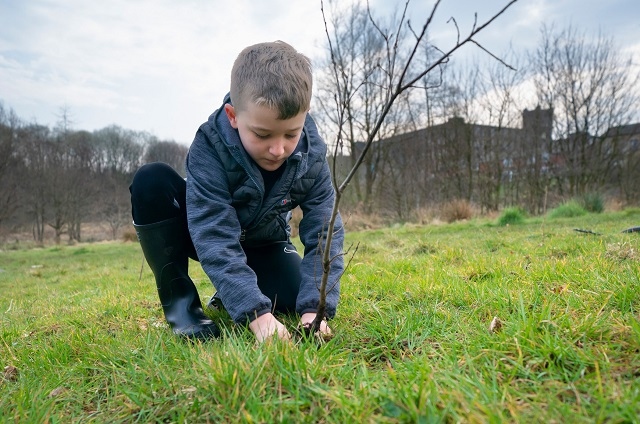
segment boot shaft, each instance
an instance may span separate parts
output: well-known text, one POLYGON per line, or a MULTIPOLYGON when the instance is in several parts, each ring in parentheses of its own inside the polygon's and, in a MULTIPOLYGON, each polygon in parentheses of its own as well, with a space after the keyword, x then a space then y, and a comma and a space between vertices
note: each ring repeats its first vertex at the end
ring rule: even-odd
POLYGON ((188 268, 189 250, 193 247, 182 219, 178 217, 168 220, 146 225, 134 225, 146 260, 150 267, 155 277, 158 294, 166 320, 176 334, 188 337, 217 337, 219 330, 212 321, 207 318, 202 309, 202 305, 196 287, 188 275, 188 268))
POLYGON ((191 243, 188 237, 188 233, 180 216, 172 219, 151 224, 143 225, 138 225, 134 224, 138 239, 146 259, 157 280, 159 279, 163 268, 170 263, 175 263, 179 268, 184 268, 185 274, 188 272, 188 247, 191 243))

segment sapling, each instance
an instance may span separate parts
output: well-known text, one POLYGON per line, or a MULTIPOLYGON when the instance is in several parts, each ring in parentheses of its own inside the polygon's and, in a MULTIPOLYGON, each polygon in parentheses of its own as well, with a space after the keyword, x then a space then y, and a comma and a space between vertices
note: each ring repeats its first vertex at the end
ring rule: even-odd
MULTIPOLYGON (((400 18, 394 32, 381 28, 373 17, 368 2, 367 7, 368 18, 383 42, 380 58, 373 68, 385 74, 384 95, 382 106, 374 116, 372 129, 368 133, 360 152, 353 151, 349 154, 357 154, 357 159, 353 164, 343 181, 339 183, 336 171, 336 159, 344 147, 344 126, 350 117, 348 112, 354 95, 368 85, 373 83, 371 79, 372 73, 365 73, 360 81, 355 82, 345 78, 336 57, 337 50, 340 46, 330 32, 323 0, 321 0, 321 10, 324 22, 331 61, 332 84, 334 85, 334 100, 337 112, 337 124, 336 139, 333 145, 333 164, 332 181, 336 192, 331 215, 328 220, 326 232, 319 237, 322 271, 319 287, 320 297, 316 318, 307 331, 317 333, 326 313, 326 296, 338 282, 329 280, 331 265, 337 256, 332 256, 330 250, 341 200, 346 189, 358 171, 369 151, 392 107, 401 94, 412 88, 416 88, 427 75, 449 62, 453 54, 463 46, 470 43, 475 45, 505 66, 509 66, 473 38, 490 25, 518 0, 512 0, 485 22, 478 24, 476 14, 472 28, 467 35, 463 37, 455 19, 451 17, 448 22, 456 27, 457 39, 449 49, 442 49, 430 44, 427 38, 427 31, 431 26, 442 0, 435 1, 429 15, 419 31, 415 31, 407 16, 410 0, 406 1, 400 18), (437 52, 436 57, 430 62, 420 64, 417 58, 420 50, 430 48, 437 52), (408 30, 414 39, 407 43, 402 42, 403 30, 408 30)), ((341 256, 348 254, 344 251, 341 256)))

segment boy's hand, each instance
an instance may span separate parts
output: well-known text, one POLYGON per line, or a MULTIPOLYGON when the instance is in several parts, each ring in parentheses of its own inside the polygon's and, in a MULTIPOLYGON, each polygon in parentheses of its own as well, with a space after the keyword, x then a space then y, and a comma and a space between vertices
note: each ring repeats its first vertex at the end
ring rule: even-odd
MULTIPOLYGON (((300 320, 302 327, 310 326, 315 319, 317 315, 316 313, 306 313, 302 315, 300 320)), ((331 335, 332 331, 327 324, 326 320, 322 320, 319 331, 322 334, 327 335, 331 335)))
POLYGON ((283 340, 290 340, 290 334, 283 324, 278 321, 271 312, 258 317, 249 323, 249 328, 255 335, 258 342, 262 342, 273 336, 283 340))

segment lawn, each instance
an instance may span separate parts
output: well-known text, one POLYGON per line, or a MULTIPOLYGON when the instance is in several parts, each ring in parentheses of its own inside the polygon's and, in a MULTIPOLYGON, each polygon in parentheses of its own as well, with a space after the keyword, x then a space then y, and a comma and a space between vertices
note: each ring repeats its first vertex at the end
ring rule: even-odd
MULTIPOLYGON (((0 422, 296 422, 356 423, 455 422, 602 422, 625 423, 640 421, 640 233, 620 233, 625 228, 640 225, 640 209, 618 212, 559 219, 531 218, 521 225, 499 226, 484 219, 439 226, 405 226, 347 234, 347 244, 359 247, 342 281, 342 296, 337 317, 330 323, 337 336, 323 346, 303 339, 257 345, 248 329, 233 325, 224 311, 208 312, 224 329, 224 338, 204 343, 187 343, 173 336, 163 319, 152 275, 136 243, 105 243, 30 249, 7 249, 0 252, 0 365, 4 370, 0 380, 0 422), (576 232, 575 227, 599 234, 576 232)), ((213 288, 197 263, 191 262, 191 274, 205 303, 213 288)), ((283 318, 292 329, 296 319, 283 318)))

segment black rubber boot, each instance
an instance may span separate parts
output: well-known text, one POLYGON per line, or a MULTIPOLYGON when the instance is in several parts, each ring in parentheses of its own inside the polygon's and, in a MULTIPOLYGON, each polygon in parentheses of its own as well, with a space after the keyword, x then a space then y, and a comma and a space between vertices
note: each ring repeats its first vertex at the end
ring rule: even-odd
POLYGON ((199 296, 196 287, 188 275, 188 260, 189 256, 186 230, 181 218, 177 217, 172 219, 146 225, 134 225, 146 260, 155 276, 158 293, 166 319, 175 334, 191 339, 206 339, 220 336, 219 328, 204 314, 199 296))

